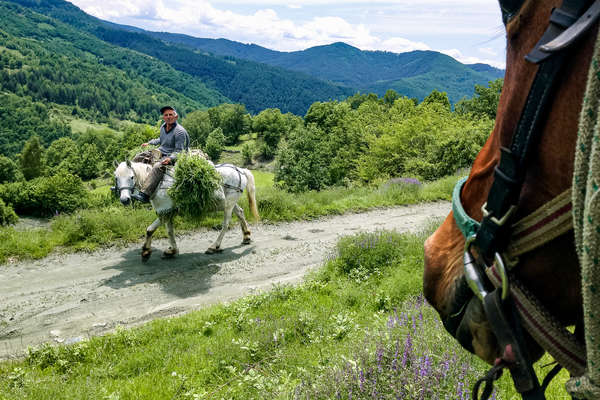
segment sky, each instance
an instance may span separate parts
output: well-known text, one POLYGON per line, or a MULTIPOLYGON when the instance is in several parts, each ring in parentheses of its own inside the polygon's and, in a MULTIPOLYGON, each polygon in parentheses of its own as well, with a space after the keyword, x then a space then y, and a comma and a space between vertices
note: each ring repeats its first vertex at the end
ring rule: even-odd
POLYGON ((252 43, 278 51, 294 51, 341 41, 363 50, 378 50, 398 53, 416 50, 434 50, 447 54, 464 63, 486 63, 499 68, 505 68, 505 37, 497 0, 333 0, 327 1, 305 0, 230 0, 226 1, 186 0, 72 0, 71 2, 88 13, 102 19, 121 24, 136 26, 147 30, 180 33, 203 38, 223 38, 244 43, 252 43))

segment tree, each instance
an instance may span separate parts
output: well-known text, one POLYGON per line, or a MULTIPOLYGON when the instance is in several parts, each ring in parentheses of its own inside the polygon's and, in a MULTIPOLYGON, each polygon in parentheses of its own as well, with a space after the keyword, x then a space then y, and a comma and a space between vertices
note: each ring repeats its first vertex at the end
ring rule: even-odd
MULTIPOLYGON (((46 165, 50 170, 50 173, 52 173, 55 167, 59 166, 62 162, 64 166, 65 161, 72 159, 77 152, 77 147, 76 143, 72 139, 68 137, 64 137, 52 142, 46 151, 45 155, 46 165)), ((68 170, 72 170, 72 168, 68 168, 68 170)))
POLYGON ((240 135, 249 133, 251 125, 251 119, 244 105, 240 104, 222 104, 208 110, 209 116, 213 129, 219 127, 221 128, 225 138, 225 144, 232 145, 236 143, 240 135))
POLYGON ((26 143, 19 157, 19 163, 25 179, 29 180, 41 176, 43 172, 44 167, 43 152, 43 148, 41 144, 40 139, 36 134, 30 138, 26 143))
POLYGON ((203 147, 210 132, 214 129, 211 123, 211 121, 208 111, 198 110, 187 115, 181 122, 181 123, 189 133, 192 146, 198 146, 203 147))
POLYGON ((209 134, 207 138, 205 147, 205 151, 212 161, 218 161, 224 146, 225 141, 225 137, 223 131, 220 127, 215 129, 209 134))
POLYGON ((264 110, 252 119, 252 130, 258 134, 258 138, 264 142, 259 146, 261 155, 262 156, 267 159, 273 158, 275 154, 278 144, 282 137, 286 136, 289 128, 287 122, 286 117, 281 113, 279 109, 268 109, 264 110))
POLYGON ((421 104, 426 105, 434 103, 440 104, 445 108, 449 110, 451 109, 450 101, 449 100, 446 92, 439 92, 438 90, 434 89, 428 96, 427 95, 421 104))
POLYGON ((76 167, 75 172, 81 179, 86 180, 92 179, 98 176, 99 169, 101 160, 100 154, 95 144, 85 143, 81 148, 79 152, 79 156, 76 161, 75 165, 76 167))
POLYGON ((455 111, 460 114, 472 114, 478 116, 485 115, 492 119, 495 119, 503 83, 503 79, 500 78, 494 81, 489 81, 487 87, 480 85, 475 85, 475 94, 471 99, 464 98, 455 104, 455 111))
POLYGON ((7 157, 0 155, 0 183, 13 182, 17 181, 22 179, 22 175, 17 165, 14 161, 7 157))
POLYGON ((298 192, 309 190, 320 190, 331 184, 328 167, 331 157, 331 153, 326 134, 315 124, 311 124, 305 127, 299 127, 290 133, 289 138, 282 143, 278 155, 278 168, 275 177, 276 182, 289 191, 298 192))
POLYGON ((385 94, 383 98, 385 104, 389 106, 392 106, 397 99, 401 97, 400 96, 396 91, 392 89, 388 89, 385 94))

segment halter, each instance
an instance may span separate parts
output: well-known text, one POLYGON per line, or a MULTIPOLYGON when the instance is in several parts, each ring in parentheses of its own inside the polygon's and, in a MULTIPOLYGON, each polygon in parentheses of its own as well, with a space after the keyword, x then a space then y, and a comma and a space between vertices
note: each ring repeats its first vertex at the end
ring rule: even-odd
POLYGON ((131 191, 132 192, 135 190, 137 177, 134 169, 128 164, 126 164, 128 168, 132 171, 133 175, 133 180, 131 184, 132 185, 124 186, 119 186, 118 178, 115 175, 115 186, 111 187, 110 189, 114 194, 117 198, 120 195, 121 191, 127 189, 131 191))
MULTIPOLYGON (((570 212, 570 191, 563 193, 524 219, 512 224, 531 151, 538 142, 556 85, 558 75, 570 54, 571 45, 583 36, 595 23, 600 15, 600 1, 580 0, 564 0, 562 6, 553 10, 548 28, 532 51, 526 56, 526 60, 539 65, 509 149, 501 147, 501 156, 487 200, 482 207, 483 217, 481 223, 468 216, 461 204, 460 194, 466 178, 458 182, 453 193, 453 214, 457 225, 465 237, 464 274, 457 284, 455 301, 450 314, 443 321, 446 328, 465 348, 473 352, 470 337, 458 327, 466 310, 466 306, 475 295, 481 300, 487 317, 500 347, 505 352, 499 362, 474 386, 473 399, 479 398, 479 386, 485 382, 482 398, 487 399, 492 391, 492 381, 497 379, 502 368, 509 367, 516 390, 526 399, 544 399, 544 389, 561 367, 552 369, 540 387, 525 344, 522 324, 526 327, 532 337, 564 367, 572 373, 580 375, 585 369, 584 349, 567 330, 563 330, 516 279, 508 279, 506 259, 512 268, 518 263, 514 242, 535 242, 534 245, 521 246, 521 254, 559 236, 573 227, 570 212), (535 232, 549 224, 555 225, 541 236, 535 232), (477 249, 477 258, 471 253, 472 248, 477 249)), ((500 2, 505 23, 520 9, 521 2, 506 0, 500 2)))

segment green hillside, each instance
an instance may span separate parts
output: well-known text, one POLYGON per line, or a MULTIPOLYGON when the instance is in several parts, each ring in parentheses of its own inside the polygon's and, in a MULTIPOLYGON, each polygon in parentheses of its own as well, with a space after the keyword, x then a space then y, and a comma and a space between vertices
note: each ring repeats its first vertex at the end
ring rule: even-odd
POLYGON ((340 99, 352 94, 356 90, 328 83, 309 75, 246 60, 212 56, 186 46, 170 44, 140 32, 124 30, 115 25, 107 24, 100 20, 90 16, 71 4, 61 0, 34 1, 30 0, 15 0, 15 2, 52 17, 92 34, 103 41, 122 47, 127 48, 163 61, 177 70, 197 78, 236 103, 243 103, 250 112, 258 112, 266 108, 275 108, 303 115, 313 102, 334 99, 340 99))
POLYGON ((92 119, 112 117, 143 122, 155 122, 157 108, 166 103, 174 103, 184 112, 214 106, 228 100, 225 96, 207 87, 200 81, 176 70, 164 63, 144 55, 108 44, 56 20, 9 2, 0 2, 0 12, 3 16, 3 23, 0 29, 0 62, 3 67, 0 73, 0 86, 2 91, 28 97, 35 101, 45 101, 75 107, 73 113, 81 112, 92 119))
POLYGON ((450 100, 455 102, 466 96, 472 96, 475 84, 486 85, 489 81, 504 77, 504 71, 485 64, 465 65, 446 55, 433 51, 415 51, 403 53, 397 53, 377 51, 364 51, 341 42, 294 52, 278 52, 253 44, 244 44, 224 39, 206 39, 163 32, 146 32, 153 36, 172 43, 179 43, 216 54, 237 57, 306 73, 322 79, 346 86, 356 88, 363 92, 374 92, 381 96, 389 89, 394 89, 402 95, 422 99, 434 89, 447 92, 450 100))

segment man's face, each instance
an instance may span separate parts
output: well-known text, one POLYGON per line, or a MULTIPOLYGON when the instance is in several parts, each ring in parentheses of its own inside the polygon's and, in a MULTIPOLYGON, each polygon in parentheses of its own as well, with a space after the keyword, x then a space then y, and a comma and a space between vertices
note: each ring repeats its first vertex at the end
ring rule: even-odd
POLYGON ((174 110, 170 110, 168 109, 164 111, 163 115, 163 119, 166 124, 170 125, 176 122, 176 121, 178 117, 174 110))

